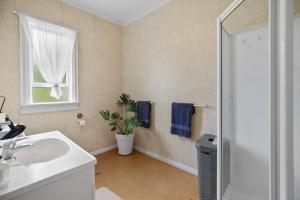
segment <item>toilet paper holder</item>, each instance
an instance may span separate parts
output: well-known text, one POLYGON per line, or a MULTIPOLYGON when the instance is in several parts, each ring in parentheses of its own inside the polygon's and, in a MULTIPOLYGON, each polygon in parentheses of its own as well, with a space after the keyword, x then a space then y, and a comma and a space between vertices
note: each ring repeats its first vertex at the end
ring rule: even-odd
POLYGON ((83 119, 83 114, 82 113, 78 113, 77 115, 77 119, 83 119))
POLYGON ((77 122, 79 127, 82 127, 86 125, 86 120, 84 118, 82 113, 78 113, 77 116, 77 120, 78 118, 77 122))

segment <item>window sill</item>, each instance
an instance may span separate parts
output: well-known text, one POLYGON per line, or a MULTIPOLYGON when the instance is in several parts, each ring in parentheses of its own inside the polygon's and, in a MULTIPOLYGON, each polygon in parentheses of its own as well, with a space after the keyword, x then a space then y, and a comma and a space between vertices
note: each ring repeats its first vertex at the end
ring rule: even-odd
POLYGON ((77 110, 79 107, 79 103, 77 102, 73 102, 75 103, 48 103, 34 104, 22 105, 21 108, 21 114, 39 113, 48 112, 64 111, 71 110, 77 110))

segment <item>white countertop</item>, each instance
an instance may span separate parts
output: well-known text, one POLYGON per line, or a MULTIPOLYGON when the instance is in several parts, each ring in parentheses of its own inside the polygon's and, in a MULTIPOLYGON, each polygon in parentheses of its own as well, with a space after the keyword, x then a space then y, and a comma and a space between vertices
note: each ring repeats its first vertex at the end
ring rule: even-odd
POLYGON ((69 145, 70 150, 63 156, 48 162, 33 164, 27 166, 21 165, 13 165, 13 162, 11 162, 9 182, 8 186, 4 188, 0 189, 0 200, 8 200, 17 196, 23 193, 37 188, 43 185, 57 180, 63 177, 77 172, 87 167, 90 167, 96 164, 96 159, 65 136, 61 132, 57 131, 52 131, 54 132, 49 132, 30 136, 25 141, 45 139, 53 138, 62 140, 69 145))

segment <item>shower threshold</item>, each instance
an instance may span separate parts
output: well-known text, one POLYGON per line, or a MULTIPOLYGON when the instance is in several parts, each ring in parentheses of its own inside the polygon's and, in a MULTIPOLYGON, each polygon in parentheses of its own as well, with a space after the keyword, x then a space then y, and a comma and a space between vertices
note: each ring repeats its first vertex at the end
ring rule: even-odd
POLYGON ((248 194, 240 191, 236 188, 231 185, 229 185, 224 195, 223 200, 254 200, 252 199, 259 200, 268 200, 268 198, 266 197, 262 197, 256 196, 252 194, 248 194))

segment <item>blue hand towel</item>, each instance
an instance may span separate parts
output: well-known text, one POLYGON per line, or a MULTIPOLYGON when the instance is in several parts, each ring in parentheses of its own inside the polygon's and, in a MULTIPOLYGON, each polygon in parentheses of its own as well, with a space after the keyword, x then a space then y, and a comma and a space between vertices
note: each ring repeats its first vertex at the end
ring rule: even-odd
POLYGON ((137 115, 142 124, 142 127, 146 128, 150 128, 151 111, 151 102, 149 101, 138 101, 137 104, 137 115))
POLYGON ((191 128, 192 116, 195 112, 194 105, 189 103, 172 103, 172 110, 171 129, 171 133, 177 135, 189 138, 191 138, 191 128))

